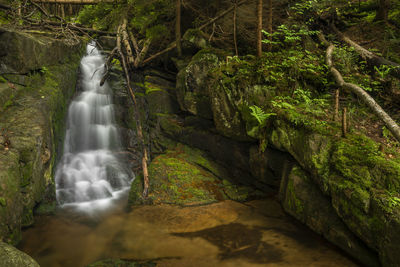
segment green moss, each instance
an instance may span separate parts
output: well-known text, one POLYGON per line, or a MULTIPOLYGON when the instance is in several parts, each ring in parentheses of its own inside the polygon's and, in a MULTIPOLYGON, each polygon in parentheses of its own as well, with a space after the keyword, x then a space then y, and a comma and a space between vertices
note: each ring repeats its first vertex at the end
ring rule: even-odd
POLYGON ((145 93, 147 95, 155 92, 164 91, 166 91, 158 85, 154 84, 155 83, 146 82, 144 83, 145 93))
POLYGON ((12 97, 5 102, 2 109, 4 110, 13 105, 14 103, 12 99, 13 98, 13 94, 12 97))
MULTIPOLYGON (((293 211, 295 212, 297 216, 301 217, 303 216, 304 208, 303 201, 297 197, 295 187, 294 189, 293 179, 289 179, 286 189, 286 203, 288 206, 289 210, 293 211)), ((305 175, 298 169, 294 168, 293 170, 293 174, 299 175, 299 177, 305 177, 305 175)))
MULTIPOLYGON (((183 205, 191 203, 204 204, 226 199, 233 199, 241 201, 247 199, 249 192, 249 188, 234 185, 226 179, 222 181, 218 178, 227 174, 216 164, 204 156, 203 152, 188 147, 178 143, 175 147, 171 147, 163 154, 156 157, 151 163, 148 168, 149 172, 150 188, 148 203, 171 203, 183 205)), ((130 205, 146 203, 140 197, 142 185, 140 179, 136 178, 132 186, 129 198, 130 205)))
POLYGON ((22 169, 21 186, 22 187, 28 186, 31 182, 31 179, 33 175, 33 162, 29 162, 25 164, 25 165, 22 169))
POLYGON ((0 197, 0 206, 6 206, 7 202, 6 204, 6 199, 4 197, 0 197))
POLYGON ((342 139, 335 144, 335 149, 332 155, 332 164, 337 172, 355 183, 359 183, 361 187, 368 189, 369 188, 383 189, 392 192, 398 192, 400 188, 400 164, 394 161, 385 159, 383 155, 379 150, 379 145, 370 139, 362 135, 350 135, 347 139, 342 139))
POLYGON ((53 215, 55 214, 56 206, 56 201, 49 203, 41 203, 36 209, 35 207, 34 214, 37 215, 53 215))
POLYGON ((225 60, 226 57, 230 55, 227 51, 209 47, 211 48, 206 48, 201 50, 192 57, 192 62, 200 60, 218 61, 218 59, 221 60, 225 60))
POLYGON ((33 224, 34 220, 33 212, 31 208, 24 208, 23 215, 22 213, 21 226, 24 227, 29 226, 33 224))
POLYGON ((182 127, 178 121, 172 116, 167 117, 165 116, 161 118, 160 119, 160 125, 162 129, 167 135, 171 136, 175 136, 181 134, 183 128, 182 127))

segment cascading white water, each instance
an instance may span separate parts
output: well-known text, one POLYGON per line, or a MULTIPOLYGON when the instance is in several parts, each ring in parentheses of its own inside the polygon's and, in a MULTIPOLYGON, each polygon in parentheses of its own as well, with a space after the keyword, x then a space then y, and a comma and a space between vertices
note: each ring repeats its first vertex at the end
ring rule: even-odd
POLYGON ((87 46, 87 55, 81 59, 82 83, 82 91, 69 106, 67 128, 64 144, 64 153, 57 167, 55 176, 57 201, 62 205, 94 206, 106 206, 128 188, 133 175, 117 158, 115 154, 121 147, 119 135, 115 122, 111 91, 107 83, 100 87, 100 83, 104 70, 105 59, 98 50, 93 42, 87 46))

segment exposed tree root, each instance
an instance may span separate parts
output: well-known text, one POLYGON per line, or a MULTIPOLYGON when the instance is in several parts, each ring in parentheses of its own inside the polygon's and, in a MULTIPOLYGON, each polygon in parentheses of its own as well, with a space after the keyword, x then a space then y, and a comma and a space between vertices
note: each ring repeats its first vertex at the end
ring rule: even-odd
POLYGON ((336 83, 341 87, 350 91, 358 96, 374 113, 377 117, 385 123, 385 125, 400 143, 400 128, 396 122, 383 110, 380 106, 365 90, 358 86, 354 84, 345 82, 341 74, 334 66, 332 59, 332 54, 335 47, 324 38, 321 33, 319 36, 321 42, 328 47, 326 51, 326 63, 328 66, 330 71, 335 79, 336 83))
POLYGON ((334 32, 339 36, 341 40, 347 44, 355 49, 355 50, 367 63, 368 64, 373 67, 379 67, 383 65, 387 66, 392 67, 392 68, 389 73, 391 75, 396 78, 400 79, 400 64, 390 61, 382 57, 381 57, 366 49, 352 40, 347 36, 341 32, 333 25, 331 26, 334 32))

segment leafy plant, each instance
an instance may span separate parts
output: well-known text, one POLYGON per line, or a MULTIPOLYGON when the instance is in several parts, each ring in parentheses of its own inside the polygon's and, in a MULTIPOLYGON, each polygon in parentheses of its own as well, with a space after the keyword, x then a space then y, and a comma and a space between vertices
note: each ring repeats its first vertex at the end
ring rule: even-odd
POLYGON ((255 105, 251 106, 248 108, 251 110, 250 114, 257 120, 260 126, 264 126, 265 125, 268 118, 277 114, 273 113, 266 113, 259 107, 255 105))
POLYGON ((39 69, 40 73, 44 74, 50 70, 46 67, 44 65, 41 69, 40 67, 40 71, 39 69))
POLYGON ((378 67, 376 66, 374 66, 374 69, 378 75, 380 79, 385 80, 385 78, 389 75, 391 71, 399 67, 392 66, 382 65, 378 67))

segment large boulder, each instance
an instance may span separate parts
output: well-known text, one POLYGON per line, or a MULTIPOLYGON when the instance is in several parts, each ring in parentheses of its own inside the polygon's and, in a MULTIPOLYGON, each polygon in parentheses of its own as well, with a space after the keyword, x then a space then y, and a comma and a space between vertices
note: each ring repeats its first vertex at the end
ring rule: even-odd
POLYGON ((46 197, 53 198, 55 193, 52 174, 57 152, 57 148, 63 138, 65 123, 64 119, 68 101, 73 95, 77 78, 78 68, 83 46, 80 44, 70 45, 48 37, 32 36, 28 34, 10 31, 2 32, 2 36, 16 38, 8 41, 19 45, 7 52, 8 54, 3 57, 2 66, 9 70, 18 71, 23 73, 33 71, 44 66, 40 72, 33 72, 28 76, 18 74, 26 81, 24 85, 18 86, 10 82, 5 83, 13 92, 12 97, 7 100, 3 106, 0 115, 0 232, 0 239, 15 245, 20 239, 20 227, 32 225, 33 221, 33 208, 46 197), (16 65, 7 59, 17 52, 15 61, 22 65, 16 65), (39 52, 48 51, 54 53, 54 57, 49 56, 43 57, 39 52), (23 62, 18 62, 21 52, 24 58, 23 62), (63 64, 53 65, 60 62, 63 64))
POLYGON ((20 251, 12 246, 0 241, 0 266, 9 267, 40 267, 39 264, 28 255, 21 251, 20 251))

